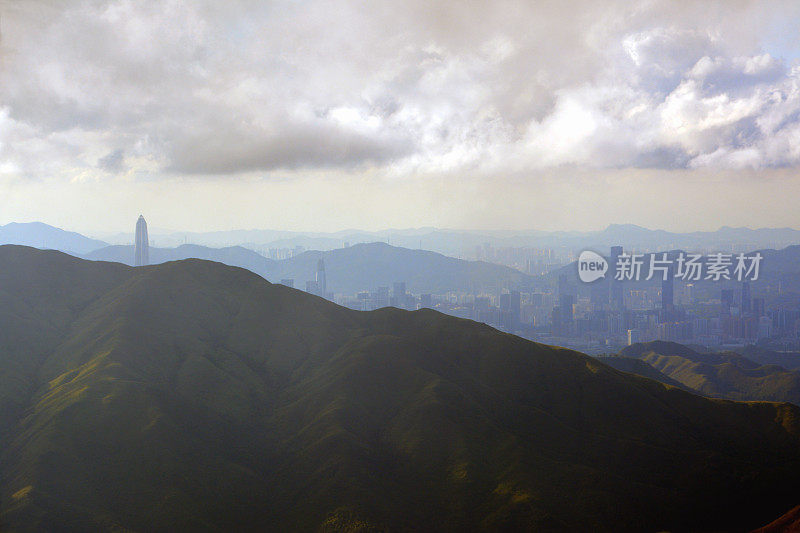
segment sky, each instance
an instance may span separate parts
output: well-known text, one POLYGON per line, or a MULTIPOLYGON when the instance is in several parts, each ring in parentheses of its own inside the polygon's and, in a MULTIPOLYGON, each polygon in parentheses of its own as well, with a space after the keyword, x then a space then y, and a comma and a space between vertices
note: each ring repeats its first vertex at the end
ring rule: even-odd
POLYGON ((800 227, 800 174, 800 4, 795 0, 491 1, 217 1, 0 0, 0 223, 38 220, 86 233, 131 231, 140 213, 161 229, 204 231, 247 228, 323 231, 431 226, 470 229, 596 230, 616 222, 677 231, 712 230, 721 226, 800 227))

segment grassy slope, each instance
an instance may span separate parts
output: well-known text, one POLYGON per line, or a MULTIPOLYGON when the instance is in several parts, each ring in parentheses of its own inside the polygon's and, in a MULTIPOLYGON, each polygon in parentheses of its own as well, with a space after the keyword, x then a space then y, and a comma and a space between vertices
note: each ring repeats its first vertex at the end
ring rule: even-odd
POLYGON ((659 371, 648 363, 642 360, 629 357, 613 356, 602 356, 597 359, 605 364, 622 372, 626 372, 650 379, 691 392, 697 392, 659 371))
POLYGON ((688 347, 673 343, 657 341, 650 343, 644 343, 625 348, 621 352, 621 356, 637 358, 647 363, 661 373, 702 394, 709 396, 737 400, 753 400, 786 401, 800 405, 800 372, 789 370, 775 365, 757 363, 733 352, 719 353, 700 353, 688 347))
POLYGON ((784 404, 713 401, 617 371, 581 354, 531 343, 478 324, 427 311, 355 313, 304 293, 269 283, 244 270, 193 260, 137 269, 76 260, 58 253, 0 246, 4 312, 0 317, 0 332, 17 331, 0 343, 0 379, 25 383, 7 396, 0 490, 0 528, 169 530, 294 529, 365 530, 390 526, 392 530, 559 529, 631 530, 696 527, 737 527, 763 524, 793 504, 800 467, 798 408, 784 404))

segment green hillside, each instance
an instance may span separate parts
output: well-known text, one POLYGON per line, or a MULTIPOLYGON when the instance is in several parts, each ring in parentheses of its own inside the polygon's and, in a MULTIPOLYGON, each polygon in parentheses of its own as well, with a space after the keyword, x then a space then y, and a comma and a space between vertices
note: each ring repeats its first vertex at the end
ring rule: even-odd
POLYGON ((601 356, 596 358, 603 363, 617 370, 634 374, 691 392, 697 392, 657 370, 645 361, 636 358, 617 356, 601 356))
MULTIPOLYGON (((774 364, 764 364, 753 361, 737 353, 731 352, 712 353, 708 352, 699 352, 689 347, 671 342, 656 341, 648 343, 639 343, 625 348, 620 352, 620 356, 638 359, 648 364, 657 371, 688 388, 706 396, 736 400, 757 400, 791 402, 800 406, 800 372, 783 368, 774 364)), ((657 379, 658 377, 631 370, 638 374, 657 379)))
POLYGON ((354 312, 288 287, 271 284, 248 271, 197 259, 139 268, 76 259, 56 252, 2 245, 0 257, 0 531, 471 531, 562 530, 587 531, 733 530, 764 525, 796 504, 800 486, 800 409, 792 405, 711 400, 618 371, 582 354, 532 343, 485 326, 427 310, 408 312, 390 308, 368 313, 354 312))

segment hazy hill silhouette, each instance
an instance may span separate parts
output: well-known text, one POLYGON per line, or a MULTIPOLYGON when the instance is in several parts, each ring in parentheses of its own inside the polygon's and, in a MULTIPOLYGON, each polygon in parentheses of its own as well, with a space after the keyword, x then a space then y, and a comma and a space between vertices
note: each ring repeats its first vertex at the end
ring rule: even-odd
POLYGON ((276 262, 270 279, 293 278, 297 280, 313 280, 318 259, 323 258, 325 262, 328 288, 332 290, 351 293, 380 286, 392 286, 393 281, 406 281, 408 290, 418 293, 440 293, 459 290, 472 291, 499 289, 505 287, 519 288, 530 285, 532 277, 510 267, 479 261, 467 261, 450 257, 434 252, 397 247, 379 242, 373 242, 324 252, 309 251, 292 258, 276 262))
POLYGON ((20 223, 13 222, 5 225, 0 225, 0 244, 13 244, 60 250, 69 253, 83 254, 107 246, 107 243, 96 239, 92 239, 78 233, 63 230, 40 222, 20 223))
POLYGON ((390 308, 368 313, 351 311, 294 289, 269 283, 247 270, 195 259, 139 268, 82 260, 56 252, 2 245, 0 261, 0 529, 168 531, 292 530, 369 531, 579 530, 583 531, 734 530, 763 525, 795 504, 800 484, 800 409, 790 404, 715 401, 615 370, 587 356, 526 341, 480 324, 428 311, 407 312, 390 308))
MULTIPOLYGON (((384 286, 391 287, 395 281, 406 281, 408 290, 418 293, 441 293, 460 290, 469 291, 491 290, 506 287, 518 288, 527 286, 533 281, 531 277, 509 267, 485 262, 456 259, 433 252, 395 247, 382 242, 355 245, 325 252, 309 251, 288 259, 275 261, 268 259, 253 251, 242 247, 212 248, 195 245, 183 245, 176 248, 150 248, 151 264, 190 258, 208 259, 250 270, 273 282, 286 278, 294 279, 296 288, 305 288, 305 281, 314 281, 319 258, 325 261, 328 291, 352 293, 384 286)), ((133 265, 133 246, 109 246, 84 255, 85 259, 112 261, 133 265)))
MULTIPOLYGON (((270 275, 273 261, 252 250, 239 246, 220 248, 213 248, 190 244, 186 244, 173 248, 165 248, 149 247, 149 254, 150 264, 159 264, 167 262, 192 258, 209 260, 247 269, 260 275, 266 277, 270 275)), ((134 261, 134 245, 114 245, 98 249, 81 256, 86 259, 122 263, 133 267, 134 261)))

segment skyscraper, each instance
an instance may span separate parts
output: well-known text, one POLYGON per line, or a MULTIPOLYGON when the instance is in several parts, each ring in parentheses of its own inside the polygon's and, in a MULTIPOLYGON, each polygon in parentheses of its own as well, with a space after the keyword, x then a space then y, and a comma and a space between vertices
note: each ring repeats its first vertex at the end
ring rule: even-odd
POLYGON ((575 300, 573 294, 564 294, 559 296, 560 325, 561 329, 560 334, 564 336, 569 336, 572 332, 574 316, 573 307, 575 300))
POLYGON ((574 288, 568 281, 567 274, 560 274, 558 280, 558 292, 559 296, 563 294, 574 294, 574 288))
POLYGON ((499 324, 502 329, 509 332, 513 330, 511 306, 511 295, 508 293, 501 293, 499 299, 499 324))
POLYGON ((607 275, 609 279, 610 299, 610 303, 613 309, 617 310, 622 309, 624 303, 623 298, 623 290, 622 283, 615 278, 617 270, 618 257, 624 252, 622 246, 612 246, 610 252, 609 271, 607 275))
POLYGON ((674 306, 674 272, 671 265, 667 268, 667 273, 661 284, 662 289, 661 292, 661 304, 662 310, 669 312, 674 306))
POLYGON ((752 303, 750 285, 749 281, 746 280, 742 282, 741 289, 741 299, 740 306, 742 314, 746 314, 751 312, 751 301, 752 303))
POLYGON ((319 297, 327 298, 327 289, 325 267, 324 263, 324 259, 320 258, 317 264, 316 279, 316 283, 319 297))
POLYGON ((731 308, 734 302, 734 293, 733 289, 722 289, 720 298, 721 302, 721 315, 727 316, 731 316, 731 308))
POLYGON ((147 226, 146 222, 142 215, 140 215, 136 223, 135 236, 135 251, 134 266, 144 266, 149 264, 149 244, 147 226))
MULTIPOLYGON (((589 283, 590 295, 590 301, 594 310, 599 311, 604 309, 608 306, 610 289, 608 280, 606 278, 602 278, 589 283)), ((607 277, 611 277, 607 273, 607 277)))
POLYGON ((499 326, 506 331, 512 331, 519 328, 521 311, 521 293, 513 290, 508 293, 501 293, 499 299, 499 326))
POLYGON ((519 327, 521 315, 521 292, 513 290, 510 291, 511 307, 512 319, 512 323, 514 327, 519 327))
POLYGON ((392 305, 399 308, 405 308, 406 292, 406 282, 394 282, 393 284, 392 305))
POLYGON ((661 282, 661 301, 660 322, 663 323, 674 322, 676 319, 676 313, 674 303, 674 271, 671 264, 667 269, 666 275, 661 282))

